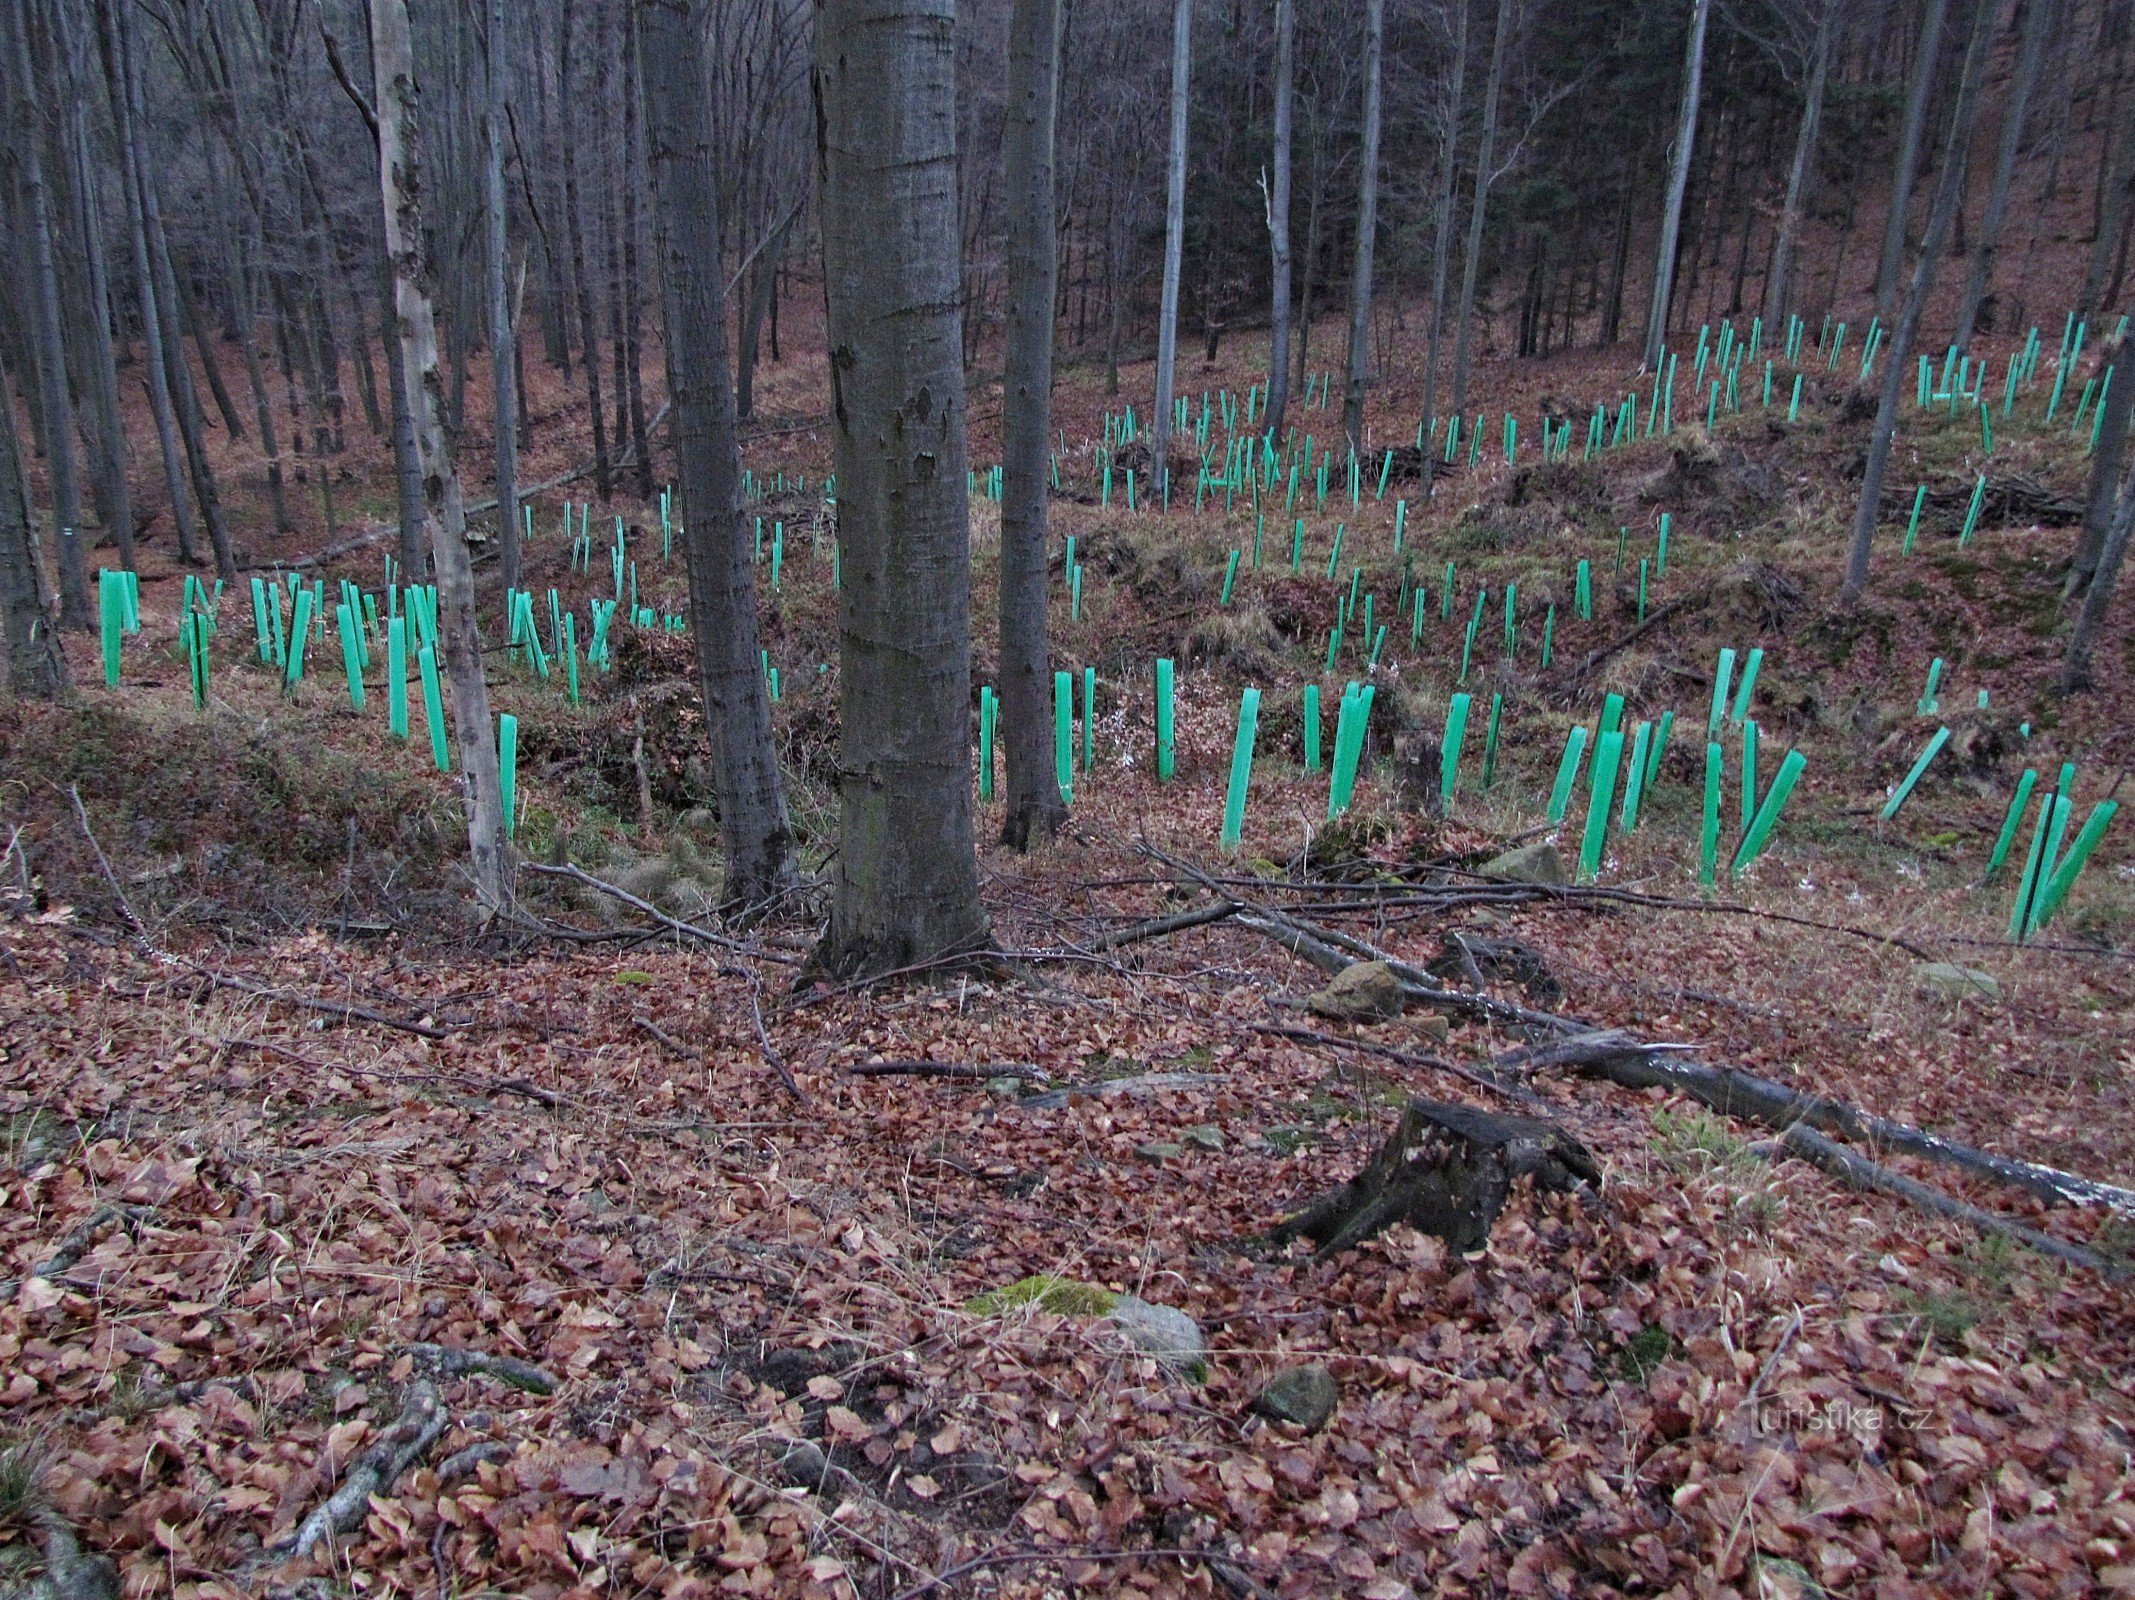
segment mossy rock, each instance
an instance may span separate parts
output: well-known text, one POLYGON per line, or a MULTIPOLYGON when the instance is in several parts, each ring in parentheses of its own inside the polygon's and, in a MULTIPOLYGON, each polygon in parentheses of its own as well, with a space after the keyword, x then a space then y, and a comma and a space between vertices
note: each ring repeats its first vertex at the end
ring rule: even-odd
POLYGON ((967 1302, 966 1310, 976 1316, 996 1316, 1034 1304, 1058 1315, 1093 1317, 1111 1314, 1119 1297, 1103 1287, 1051 1274, 1035 1274, 999 1288, 986 1291, 967 1302))

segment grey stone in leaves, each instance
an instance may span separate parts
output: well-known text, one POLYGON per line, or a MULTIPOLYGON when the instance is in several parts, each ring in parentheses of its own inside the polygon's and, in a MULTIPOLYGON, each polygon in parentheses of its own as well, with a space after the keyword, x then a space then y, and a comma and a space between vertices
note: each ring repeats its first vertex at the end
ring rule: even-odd
POLYGON ((1983 971, 1948 962, 1924 962, 1916 965, 1914 972, 1916 989, 1953 1001, 1975 1000, 1989 1004, 1998 1003, 2001 997, 1998 984, 1993 976, 1983 971))
POLYGON ((1184 1145, 1168 1141, 1152 1141, 1137 1146, 1136 1155, 1138 1159, 1153 1164, 1161 1163, 1184 1155, 1184 1145))
POLYGON ((1191 1317, 1176 1308, 1147 1302, 1129 1294, 1120 1296, 1109 1317, 1129 1344, 1152 1356, 1169 1369, 1199 1381, 1205 1374, 1205 1342, 1199 1326, 1191 1317))
POLYGON ((1373 1022, 1388 1020, 1399 1015, 1404 1005, 1400 981, 1386 963, 1378 961, 1355 962, 1334 977, 1327 987, 1310 996, 1306 1002, 1310 1010, 1320 1016, 1342 1021, 1373 1022))
POLYGON ((1338 1387, 1329 1369, 1321 1364, 1313 1363, 1287 1369, 1271 1381, 1254 1401, 1254 1410, 1271 1419, 1294 1424, 1309 1430, 1320 1428, 1331 1418, 1338 1401, 1338 1387))
POLYGON ((1180 1137, 1184 1144, 1213 1153, 1220 1153, 1226 1148, 1222 1132, 1213 1124, 1199 1124, 1184 1130, 1180 1137))
POLYGON ((1565 863, 1553 844, 1544 840, 1510 850, 1492 859, 1478 869, 1479 876, 1499 881, 1564 887, 1570 880, 1565 863))

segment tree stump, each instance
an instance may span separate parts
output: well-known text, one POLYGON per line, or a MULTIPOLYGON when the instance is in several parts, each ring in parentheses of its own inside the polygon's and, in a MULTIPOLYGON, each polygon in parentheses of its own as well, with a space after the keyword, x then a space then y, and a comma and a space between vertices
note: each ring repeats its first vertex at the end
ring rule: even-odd
POLYGON ((1561 1193, 1601 1179, 1593 1157, 1578 1140, 1552 1122, 1489 1112, 1457 1104, 1413 1098, 1395 1131, 1358 1176, 1270 1230, 1265 1242, 1278 1248, 1298 1238, 1312 1239, 1322 1260, 1400 1221, 1441 1238, 1451 1251, 1464 1252, 1483 1246, 1516 1178, 1531 1175, 1540 1187, 1561 1193))

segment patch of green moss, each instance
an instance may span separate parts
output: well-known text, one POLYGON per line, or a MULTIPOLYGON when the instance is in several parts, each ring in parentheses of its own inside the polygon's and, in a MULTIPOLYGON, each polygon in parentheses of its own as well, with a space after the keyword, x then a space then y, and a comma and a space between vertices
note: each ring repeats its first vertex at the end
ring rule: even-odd
POLYGON ((1035 1274, 1007 1285, 983 1292, 966 1303, 966 1310, 977 1316, 994 1316, 1035 1304, 1058 1315, 1095 1317, 1109 1314, 1117 1303, 1117 1294, 1096 1285, 1051 1274, 1035 1274))

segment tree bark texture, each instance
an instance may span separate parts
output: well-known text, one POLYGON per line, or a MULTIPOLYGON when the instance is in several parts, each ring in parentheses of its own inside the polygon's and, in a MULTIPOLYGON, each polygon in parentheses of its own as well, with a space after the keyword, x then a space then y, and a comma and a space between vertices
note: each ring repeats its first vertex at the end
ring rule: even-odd
POLYGON ((1906 105, 1875 287, 1875 315, 1888 320, 1901 280, 1909 214, 1927 116, 1935 88, 1950 0, 1928 0, 1906 105))
POLYGON ((1015 0, 1010 16, 1006 120, 1003 132, 1004 182, 1008 247, 999 606, 999 669, 1006 786, 1002 841, 1019 851, 1054 834, 1066 811, 1054 768, 1047 631, 1048 569, 1047 506, 1053 335, 1058 253, 1053 177, 1059 0, 1015 0))
POLYGON ((521 525, 518 511, 515 364, 516 335, 507 288, 507 208, 504 175, 508 101, 506 0, 487 0, 487 35, 485 121, 485 274, 491 362, 498 539, 503 584, 508 593, 521 587, 521 525))
POLYGON ((1474 311, 1486 217, 1488 192, 1491 182, 1506 55, 1515 18, 1516 0, 1498 0, 1491 59, 1484 95, 1483 116, 1478 145, 1456 338, 1453 389, 1453 413, 1464 413, 1474 311))
POLYGON ((67 672, 45 588, 45 580, 35 522, 29 505, 22 458, 5 372, 0 372, 0 632, 4 632, 8 690, 22 699, 55 699, 67 688, 67 672))
POLYGON ((1351 454, 1360 456, 1364 448, 1364 397, 1369 351, 1374 252, 1377 226, 1381 109, 1381 86, 1384 31, 1384 0, 1366 0, 1366 37, 1357 229, 1351 293, 1347 383, 1344 408, 1344 428, 1351 454))
POLYGON ((970 741, 970 592, 964 384, 959 303, 954 0, 818 0, 815 67, 822 226, 842 574, 840 630, 841 827, 830 923, 817 963, 834 975, 876 975, 983 947, 990 934, 978 893, 972 817, 970 741))
POLYGON ((1702 86, 1705 41, 1712 0, 1695 0, 1686 50, 1683 89, 1663 211, 1645 341, 1644 364, 1647 370, 1657 369, 1666 343, 1684 201, 1695 147, 1702 86))
POLYGON ((762 906, 789 890, 795 881, 794 846, 775 750, 767 687, 762 673, 752 545, 743 525, 736 402, 729 373, 722 238, 723 218, 705 37, 707 0, 638 0, 637 24, 658 245, 668 322, 664 346, 699 685, 715 761, 725 872, 723 896, 730 908, 762 906))
POLYGON ((443 424, 444 402, 423 211, 425 178, 408 0, 372 0, 374 100, 379 120, 378 152, 386 247, 394 278, 397 337, 401 340, 409 403, 421 465, 425 515, 438 589, 440 633, 450 685, 467 807, 471 869, 479 904, 491 915, 505 908, 504 833, 497 750, 489 710, 460 483, 453 441, 443 424))
POLYGON ((1774 236, 1764 290, 1762 315, 1766 327, 1783 339, 1793 291, 1793 260, 1814 168, 1836 34, 1837 17, 1842 0, 1824 0, 1813 48, 1813 58, 1783 201, 1774 236))
POLYGON ((1267 200, 1267 220, 1271 257, 1271 331, 1267 389, 1262 434, 1280 444, 1285 421, 1289 386, 1289 346, 1292 306, 1290 219, 1294 108, 1295 0, 1276 0, 1272 172, 1267 200))
POLYGON ((1185 221, 1184 210, 1191 47, 1191 0, 1174 0, 1172 68, 1166 187, 1166 222, 1155 382, 1150 495, 1161 495, 1169 468, 1173 420, 1177 326, 1185 221))

